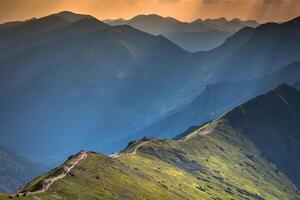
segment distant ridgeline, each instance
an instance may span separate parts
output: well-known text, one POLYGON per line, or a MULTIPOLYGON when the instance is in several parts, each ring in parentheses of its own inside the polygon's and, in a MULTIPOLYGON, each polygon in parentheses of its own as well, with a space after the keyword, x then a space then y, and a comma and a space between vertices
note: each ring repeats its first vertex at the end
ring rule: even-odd
POLYGON ((131 26, 142 31, 155 35, 162 35, 181 47, 186 50, 193 52, 206 50, 210 50, 222 44, 227 38, 241 29, 245 27, 257 27, 259 24, 255 21, 250 20, 244 21, 238 19, 228 20, 224 18, 214 19, 205 19, 207 20, 198 19, 190 23, 180 21, 176 19, 168 17, 165 18, 154 14, 149 15, 139 15, 129 20, 118 19, 116 20, 104 20, 104 22, 108 24, 113 26, 126 24, 131 26))

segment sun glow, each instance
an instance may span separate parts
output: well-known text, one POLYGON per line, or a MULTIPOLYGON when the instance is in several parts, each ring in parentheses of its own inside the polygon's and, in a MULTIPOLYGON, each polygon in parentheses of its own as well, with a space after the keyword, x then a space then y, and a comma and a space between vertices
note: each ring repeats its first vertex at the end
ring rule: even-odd
POLYGON ((49 0, 45 1, 35 0, 0 0, 0 22, 23 20, 34 17, 39 17, 60 11, 67 10, 79 13, 84 13, 92 15, 100 19, 114 18, 118 18, 122 17, 127 19, 139 14, 150 14, 154 13, 164 16, 169 16, 177 18, 184 21, 191 21, 198 18, 212 18, 225 17, 229 19, 237 17, 243 19, 254 19, 261 22, 272 21, 284 21, 296 17, 300 12, 300 1, 296 0, 87 0, 83 1, 69 0, 49 0))

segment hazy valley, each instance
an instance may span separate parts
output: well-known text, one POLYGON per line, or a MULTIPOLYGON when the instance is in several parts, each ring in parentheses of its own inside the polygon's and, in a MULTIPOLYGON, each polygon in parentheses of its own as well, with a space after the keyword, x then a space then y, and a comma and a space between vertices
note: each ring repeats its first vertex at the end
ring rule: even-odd
POLYGON ((197 199, 230 200, 234 199, 277 200, 300 200, 299 146, 300 142, 300 17, 285 22, 260 24, 252 20, 218 18, 185 22, 173 18, 156 15, 139 15, 129 20, 122 19, 101 21, 92 16, 65 11, 39 18, 0 24, 0 146, 0 193, 0 199, 129 199, 197 199))

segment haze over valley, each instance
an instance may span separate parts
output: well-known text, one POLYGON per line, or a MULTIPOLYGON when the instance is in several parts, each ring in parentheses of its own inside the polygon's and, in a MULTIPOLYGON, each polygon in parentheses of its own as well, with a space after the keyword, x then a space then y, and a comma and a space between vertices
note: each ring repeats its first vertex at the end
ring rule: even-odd
MULTIPOLYGON (((267 17, 253 15, 251 19, 228 18, 228 13, 211 18, 198 16, 191 20, 156 14, 137 14, 131 17, 115 19, 104 12, 102 17, 68 11, 50 13, 43 16, 4 22, 0 27, 0 199, 176 199, 222 199, 300 200, 300 174, 298 170, 300 166, 300 39, 300 17, 277 16, 272 20, 264 21, 267 17)), ((284 10, 292 2, 284 2, 284 10)))

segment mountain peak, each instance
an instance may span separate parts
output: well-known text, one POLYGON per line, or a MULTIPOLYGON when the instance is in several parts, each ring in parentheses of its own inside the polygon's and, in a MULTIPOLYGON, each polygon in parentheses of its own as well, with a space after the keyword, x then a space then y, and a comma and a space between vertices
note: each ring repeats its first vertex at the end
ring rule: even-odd
POLYGON ((97 19, 95 18, 90 15, 80 14, 74 13, 70 11, 64 11, 57 13, 50 15, 51 16, 57 16, 62 18, 68 21, 69 22, 73 23, 78 21, 82 19, 97 19))
POLYGON ((219 17, 221 18, 214 18, 216 19, 207 18, 205 21, 204 19, 205 22, 216 23, 225 23, 229 21, 224 17, 219 17))
POLYGON ((151 14, 145 15, 147 14, 140 14, 142 15, 138 15, 129 20, 130 21, 140 20, 144 19, 155 20, 167 20, 167 19, 159 15, 155 14, 151 14))
POLYGON ((242 20, 238 18, 235 18, 229 21, 233 21, 242 22, 242 20))
POLYGON ((299 26, 300 24, 300 16, 297 17, 293 19, 283 23, 285 25, 290 25, 299 26))
POLYGON ((203 23, 205 21, 200 18, 197 19, 191 22, 194 23, 203 23))

